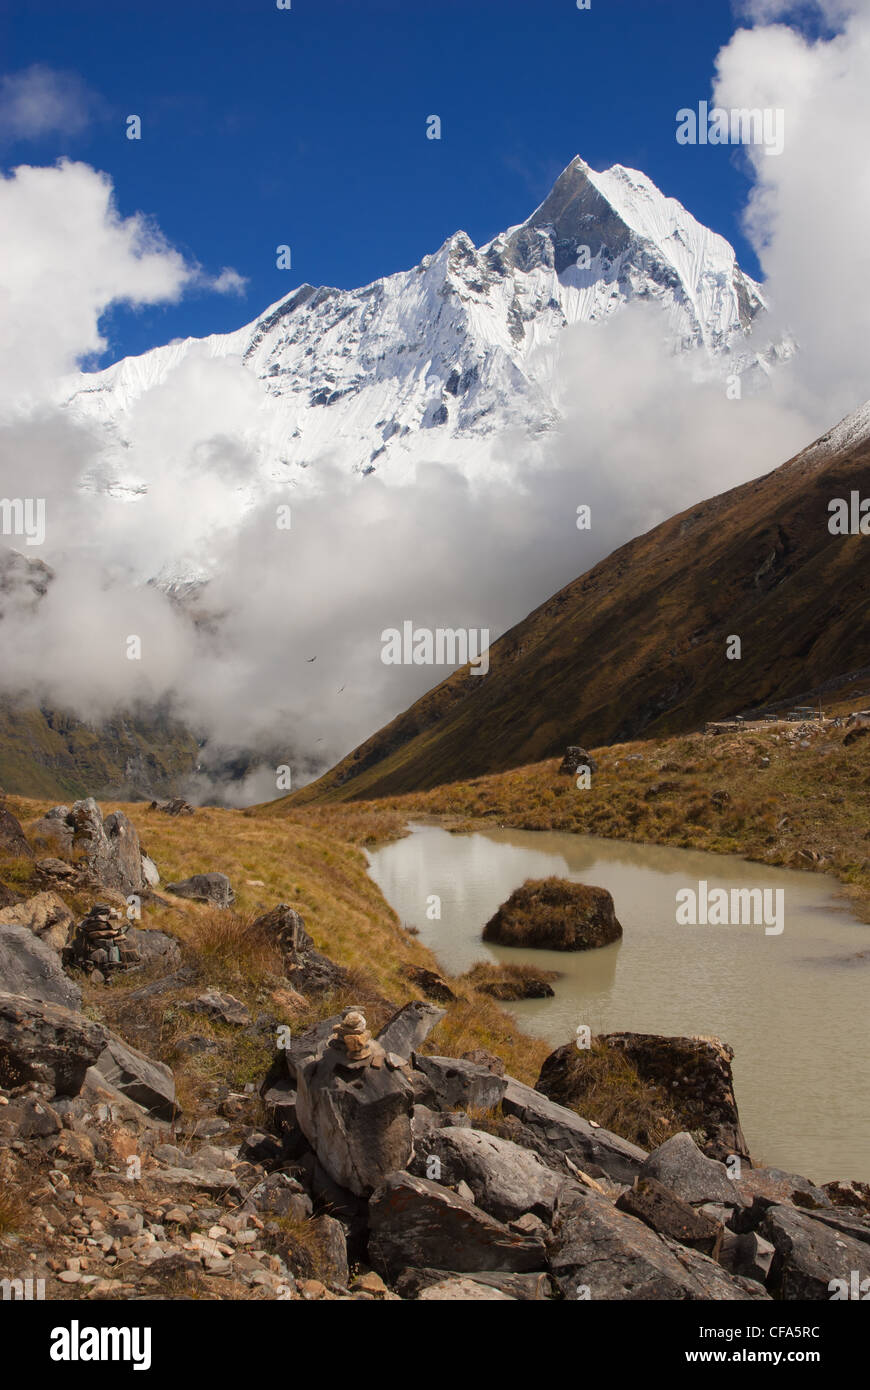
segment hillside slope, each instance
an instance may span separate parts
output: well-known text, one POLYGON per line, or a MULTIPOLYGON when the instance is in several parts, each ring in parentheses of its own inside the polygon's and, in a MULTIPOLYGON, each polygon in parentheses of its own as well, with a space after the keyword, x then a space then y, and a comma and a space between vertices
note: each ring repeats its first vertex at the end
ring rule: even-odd
POLYGON ((294 794, 295 800, 342 800, 393 795, 515 767, 555 755, 569 743, 596 745, 694 729, 708 720, 797 695, 870 663, 870 578, 866 536, 831 534, 829 501, 857 492, 870 497, 870 445, 865 408, 777 470, 685 511, 624 546, 547 601, 492 645, 488 675, 472 677, 467 666, 454 673, 310 786, 294 794), (726 659, 727 638, 741 637, 742 659, 726 659))

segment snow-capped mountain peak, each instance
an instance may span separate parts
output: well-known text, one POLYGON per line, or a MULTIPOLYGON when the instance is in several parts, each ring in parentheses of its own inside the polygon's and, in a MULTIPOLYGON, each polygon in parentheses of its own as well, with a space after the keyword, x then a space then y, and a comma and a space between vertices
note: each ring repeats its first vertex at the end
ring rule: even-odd
MULTIPOLYGON (((198 358, 241 361, 256 387, 254 406, 246 415, 243 441, 256 460, 255 476, 243 481, 257 489, 270 481, 317 487, 317 460, 325 457, 349 472, 365 475, 376 470, 390 480, 408 479, 421 459, 448 461, 478 479, 497 469, 497 440, 507 430, 520 430, 533 442, 559 422, 559 405, 546 352, 567 325, 605 320, 632 301, 650 301, 663 311, 663 350, 698 348, 720 369, 744 371, 759 363, 743 339, 764 304, 759 287, 741 271, 729 242, 698 223, 679 202, 662 194, 643 173, 617 165, 599 174, 578 157, 569 164, 533 215, 479 247, 460 230, 414 267, 351 291, 302 284, 253 322, 231 334, 178 341, 65 384, 64 402, 74 414, 101 424, 107 434, 104 474, 131 475, 130 487, 139 486, 129 445, 131 414, 156 387, 166 386, 182 365, 198 358)), ((204 417, 204 437, 213 428, 204 417)))

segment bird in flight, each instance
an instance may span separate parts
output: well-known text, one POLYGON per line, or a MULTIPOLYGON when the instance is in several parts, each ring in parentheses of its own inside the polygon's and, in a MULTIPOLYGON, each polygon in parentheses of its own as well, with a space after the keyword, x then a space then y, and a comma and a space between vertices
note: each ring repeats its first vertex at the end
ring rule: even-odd
POLYGON ((307 659, 306 660, 306 664, 309 664, 317 659, 315 655, 314 657, 307 659))

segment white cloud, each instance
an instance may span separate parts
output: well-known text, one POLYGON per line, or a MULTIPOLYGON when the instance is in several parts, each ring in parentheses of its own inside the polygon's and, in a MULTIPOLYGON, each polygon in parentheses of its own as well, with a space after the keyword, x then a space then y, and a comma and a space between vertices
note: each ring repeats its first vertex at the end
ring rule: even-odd
MULTIPOLYGON (((870 177, 866 158, 870 129, 870 6, 834 3, 811 6, 814 13, 840 28, 826 37, 811 39, 798 29, 780 23, 739 30, 717 58, 714 100, 723 107, 781 107, 785 113, 785 145, 781 155, 766 158, 760 146, 745 149, 754 181, 746 212, 746 227, 765 271, 766 290, 775 314, 797 337, 801 350, 792 367, 795 395, 821 430, 865 400, 870 390, 870 335, 867 331, 866 285, 870 282, 870 177)), ((795 6, 756 0, 752 14, 761 21, 793 15, 795 6)))
POLYGON ((234 294, 240 295, 244 293, 249 280, 231 267, 224 267, 218 275, 207 282, 209 287, 217 293, 234 294))
POLYGON ((119 302, 140 305, 177 300, 191 276, 182 256, 167 245, 155 227, 141 213, 123 219, 114 206, 111 181, 84 163, 63 161, 53 167, 20 166, 0 182, 0 402, 35 400, 61 375, 73 370, 84 356, 102 351, 106 345, 98 324, 108 305, 119 302))
POLYGON ((41 64, 35 64, 22 71, 0 77, 0 142, 37 139, 52 134, 77 135, 87 127, 99 103, 95 95, 76 74, 51 68, 41 64))

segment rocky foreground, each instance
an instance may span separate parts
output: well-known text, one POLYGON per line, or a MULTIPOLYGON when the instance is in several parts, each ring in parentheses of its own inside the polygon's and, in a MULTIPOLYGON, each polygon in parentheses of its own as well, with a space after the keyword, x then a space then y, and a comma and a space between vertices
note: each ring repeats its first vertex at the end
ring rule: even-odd
MULTIPOLYGON (((583 1117, 583 1069, 573 1043, 548 1058, 535 1089, 510 1076, 500 1058, 482 1049, 458 1058, 432 1053, 430 1037, 446 1011, 429 1000, 413 1000, 372 1031, 362 1008, 346 1005, 302 1030, 267 1022, 274 1059, 257 1084, 221 1092, 209 1113, 182 1106, 171 1067, 129 1043, 138 1013, 194 977, 173 934, 131 922, 128 907, 177 897, 229 909, 234 891, 224 874, 205 871, 160 890, 158 866, 143 854, 135 828, 121 812, 106 818, 92 800, 57 808, 26 834, 9 811, 0 811, 0 847, 33 866, 29 897, 4 886, 0 931, 0 1272, 10 1296, 99 1299, 203 1298, 403 1300, 784 1300, 846 1297, 870 1275, 870 1189, 856 1182, 818 1187, 803 1177, 752 1165, 732 1099, 729 1050, 713 1039, 663 1039, 622 1033, 605 1040, 649 1080, 670 1092, 686 1127, 650 1151, 583 1117), (135 981, 116 1031, 84 999, 115 997, 120 979, 135 981), (32 840, 56 851, 36 860, 32 840), (66 905, 87 898, 87 911, 66 905)), ((279 903, 250 926, 251 940, 271 939, 282 956, 286 998, 331 997, 344 968, 317 950, 298 911, 279 903)), ((240 999, 199 976, 183 1001, 189 1051, 215 1045, 196 1020, 216 1021, 226 1037, 254 1036, 263 1026, 240 999)))

